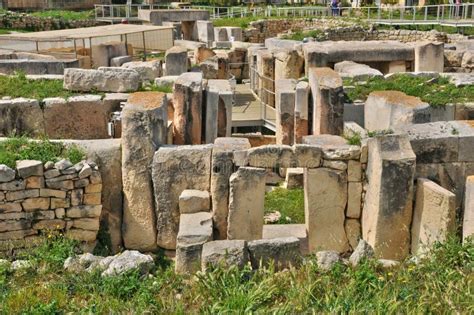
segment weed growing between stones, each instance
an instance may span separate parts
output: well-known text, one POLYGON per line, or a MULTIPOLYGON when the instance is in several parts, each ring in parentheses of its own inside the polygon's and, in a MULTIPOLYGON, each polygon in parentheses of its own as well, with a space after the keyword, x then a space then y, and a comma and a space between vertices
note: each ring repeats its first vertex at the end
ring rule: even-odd
POLYGON ((400 266, 384 270, 373 260, 364 261, 359 266, 352 268, 339 263, 327 272, 319 268, 314 257, 308 257, 301 268, 276 272, 271 268, 252 271, 249 266, 241 270, 234 268, 218 268, 205 274, 199 273, 195 276, 175 275, 172 264, 157 264, 154 274, 142 278, 137 272, 106 278, 101 277, 99 272, 67 273, 62 268, 61 263, 65 257, 76 250, 75 244, 58 235, 49 239, 38 249, 30 249, 38 267, 26 273, 9 271, 0 264, 0 313, 10 314, 25 313, 64 313, 68 312, 95 313, 141 313, 145 312, 160 313, 276 313, 331 312, 343 313, 352 312, 389 313, 472 313, 474 309, 473 285, 474 245, 471 239, 462 245, 456 237, 452 237, 444 244, 437 244, 431 252, 417 263, 413 259, 404 261, 400 266))

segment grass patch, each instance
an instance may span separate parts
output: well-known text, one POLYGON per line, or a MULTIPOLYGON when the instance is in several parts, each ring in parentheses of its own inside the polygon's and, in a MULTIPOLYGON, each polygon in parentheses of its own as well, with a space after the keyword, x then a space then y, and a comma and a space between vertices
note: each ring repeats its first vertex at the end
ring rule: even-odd
POLYGON ((49 18, 65 20, 85 20, 92 19, 95 17, 94 10, 80 11, 58 10, 48 10, 44 11, 40 11, 32 12, 31 15, 34 16, 41 18, 49 18))
POLYGON ((50 161, 56 162, 62 158, 68 159, 74 164, 79 162, 86 157, 85 151, 75 145, 65 146, 64 144, 57 142, 52 142, 46 139, 44 139, 37 141, 32 141, 23 135, 19 137, 11 137, 4 141, 0 142, 0 164, 4 164, 14 169, 17 160, 39 160, 44 163, 50 161))
POLYGON ((325 40, 327 40, 325 36, 324 31, 320 30, 311 30, 309 31, 297 31, 291 34, 284 35, 282 38, 284 39, 301 41, 305 38, 313 38, 318 41, 325 40))
POLYGON ((392 76, 387 79, 377 77, 369 79, 367 82, 360 84, 356 82, 346 81, 347 85, 354 85, 353 89, 348 90, 347 95, 350 100, 366 100, 369 94, 374 91, 380 91, 393 90, 400 91, 412 96, 418 97, 423 101, 433 106, 443 106, 447 104, 462 103, 474 100, 474 86, 457 87, 449 82, 447 78, 430 79, 428 78, 415 77, 401 74, 392 76))
POLYGON ((0 76, 0 97, 9 96, 13 98, 21 97, 41 100, 45 98, 56 97, 61 97, 65 98, 79 94, 63 89, 63 80, 31 80, 27 79, 25 74, 20 73, 12 76, 0 76))
POLYGON ((53 237, 31 256, 39 267, 28 273, 10 272, 0 266, 0 313, 5 314, 107 313, 220 314, 242 314, 247 313, 270 314, 329 313, 365 313, 388 314, 453 313, 468 314, 474 312, 473 280, 474 248, 472 241, 462 245, 457 238, 450 238, 447 243, 437 245, 430 254, 417 265, 406 261, 391 270, 383 270, 372 261, 365 261, 355 269, 338 264, 331 271, 321 271, 313 257, 308 257, 301 268, 277 273, 271 269, 252 271, 248 268, 240 271, 234 268, 216 269, 208 273, 195 276, 174 275, 172 264, 158 265, 155 272, 148 277, 141 277, 135 272, 108 278, 101 278, 98 272, 77 274, 65 273, 60 263, 71 253, 77 251, 74 243, 53 237))
POLYGON ((304 210, 304 191, 302 188, 292 189, 287 189, 279 187, 272 191, 265 194, 265 210, 264 208, 265 213, 280 211, 281 217, 277 224, 300 224, 305 223, 304 210))
POLYGON ((345 133, 344 137, 349 145, 355 145, 360 146, 362 138, 360 132, 354 132, 354 133, 350 135, 346 135, 345 133))
POLYGON ((173 92, 173 88, 172 85, 157 85, 153 84, 153 85, 143 87, 141 90, 144 91, 150 91, 167 93, 171 93, 173 92))

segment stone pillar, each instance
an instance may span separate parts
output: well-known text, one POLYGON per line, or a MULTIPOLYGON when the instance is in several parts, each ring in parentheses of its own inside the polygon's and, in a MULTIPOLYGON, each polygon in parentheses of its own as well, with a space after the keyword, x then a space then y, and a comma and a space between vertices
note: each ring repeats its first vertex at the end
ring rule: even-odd
POLYGON ((282 79, 299 79, 302 75, 304 71, 304 58, 296 50, 287 50, 279 51, 274 53, 275 57, 275 80, 282 79))
POLYGON ((152 177, 154 190, 156 217, 157 243, 159 247, 167 249, 175 249, 179 223, 179 197, 184 190, 191 189, 209 191, 210 185, 210 168, 212 145, 196 145, 194 146, 174 146, 160 147, 156 152, 154 156, 152 168, 152 177))
POLYGON ((167 109, 166 94, 157 92, 139 92, 131 95, 121 114, 122 120, 122 176, 124 203, 123 215, 123 236, 125 248, 143 251, 150 251, 156 249, 156 229, 155 224, 156 220, 154 211, 153 194, 151 183, 150 165, 153 159, 153 155, 159 144, 166 143, 167 109))
POLYGON ((182 47, 174 46, 166 51, 165 60, 166 76, 177 76, 188 71, 188 59, 187 50, 182 47))
POLYGON ((437 242, 444 242, 449 234, 455 232, 456 228, 455 217, 456 219, 456 204, 455 195, 451 192, 431 181, 423 178, 417 178, 417 184, 415 206, 411 231, 411 253, 415 255, 424 254, 437 242))
POLYGON ((414 68, 415 72, 431 71, 440 73, 444 72, 444 43, 440 42, 423 42, 425 43, 420 43, 415 46, 415 55, 414 68))
POLYGON ((203 20, 199 20, 195 22, 197 23, 196 24, 198 36, 198 40, 207 44, 208 45, 212 44, 213 41, 214 43, 214 30, 213 23, 210 21, 203 20))
POLYGON ((179 232, 177 236, 176 260, 175 269, 176 273, 185 273, 192 274, 200 270, 201 270, 201 254, 204 243, 212 240, 212 223, 211 214, 207 212, 199 212, 191 214, 184 214, 180 215, 179 232))
POLYGON ((344 226, 345 217, 344 213, 347 202, 347 176, 345 172, 335 170, 327 168, 317 168, 315 169, 305 169, 304 178, 305 218, 308 239, 309 251, 314 253, 323 250, 332 250, 340 252, 344 252, 349 249, 349 245, 344 226))
POLYGON ((201 136, 202 132, 201 128, 202 124, 202 73, 198 72, 181 74, 175 82, 173 98, 174 112, 173 127, 174 125, 174 144, 201 144, 201 136))
POLYGON ((265 193, 265 186, 266 172, 264 168, 244 167, 240 167, 237 172, 231 175, 230 180, 228 227, 227 234, 228 239, 251 240, 261 239, 263 232, 264 199, 265 193))
POLYGON ((274 60, 273 55, 270 51, 266 50, 258 50, 257 53, 257 59, 258 85, 259 89, 258 94, 261 100, 266 104, 270 106, 274 107, 274 102, 275 98, 274 93, 274 60))
POLYGON ((301 81, 296 84, 295 104, 294 139, 294 143, 302 143, 302 137, 309 134, 308 125, 308 110, 309 90, 309 86, 307 82, 301 81))
POLYGON ((404 135, 388 135, 371 138, 368 142, 368 154, 367 179, 368 183, 363 210, 362 223, 363 238, 373 247, 377 257, 387 259, 402 260, 409 254, 410 240, 410 227, 412 216, 413 184, 416 157, 412 149, 408 137, 404 135))
POLYGON ((466 180, 465 197, 464 209, 463 228, 463 242, 469 237, 474 238, 474 176, 468 176, 466 180))
POLYGON ((235 167, 233 160, 233 152, 237 151, 250 149, 250 144, 247 138, 216 138, 212 152, 211 183, 212 209, 214 228, 214 234, 216 239, 227 239, 227 224, 229 200, 229 181, 230 177, 234 171, 235 167))
POLYGON ((309 68, 309 83, 313 97, 313 134, 318 135, 323 134, 343 135, 343 129, 344 94, 341 77, 333 70, 329 68, 309 68))
POLYGON ((215 27, 214 30, 214 37, 215 41, 220 42, 224 42, 229 41, 227 30, 225 27, 215 27))
POLYGON ((276 144, 282 144, 291 145, 294 143, 295 97, 295 91, 296 81, 289 79, 275 80, 276 102, 276 144))
POLYGON ((206 100, 205 123, 205 143, 213 143, 217 137, 225 137, 231 135, 232 119, 232 109, 234 98, 234 94, 228 80, 209 80, 206 89, 206 100))
POLYGON ((430 122, 430 108, 429 104, 422 102, 418 97, 409 96, 402 92, 396 91, 375 91, 370 93, 365 105, 364 122, 365 120, 365 128, 370 131, 378 131, 392 129, 397 129, 409 126, 415 123, 425 123, 430 122))

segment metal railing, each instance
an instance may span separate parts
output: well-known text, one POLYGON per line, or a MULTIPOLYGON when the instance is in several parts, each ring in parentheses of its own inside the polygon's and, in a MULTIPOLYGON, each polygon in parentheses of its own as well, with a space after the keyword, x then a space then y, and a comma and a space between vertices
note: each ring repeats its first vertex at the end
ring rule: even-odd
MULTIPOLYGON (((414 6, 364 7, 360 8, 344 7, 333 9, 329 7, 317 6, 287 7, 274 7, 274 6, 250 8, 244 7, 227 7, 193 6, 185 7, 182 9, 194 9, 209 10, 211 19, 243 17, 253 16, 258 17, 312 18, 317 17, 351 17, 363 19, 373 23, 386 24, 450 24, 466 26, 474 26, 474 3, 467 3, 465 4, 414 6)), ((138 20, 138 11, 141 9, 159 9, 170 8, 170 6, 164 5, 148 5, 133 4, 129 5, 95 5, 95 18, 102 21, 113 20, 119 20, 123 18, 131 20, 138 20)))

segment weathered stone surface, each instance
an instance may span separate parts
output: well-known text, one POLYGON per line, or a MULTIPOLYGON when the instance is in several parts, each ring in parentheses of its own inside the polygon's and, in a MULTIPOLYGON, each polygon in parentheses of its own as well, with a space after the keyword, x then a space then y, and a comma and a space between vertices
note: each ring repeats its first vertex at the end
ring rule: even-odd
POLYGON ((34 99, 16 98, 17 99, 0 100, 0 134, 6 136, 12 133, 21 134, 37 135, 44 134, 45 130, 44 119, 42 118, 43 113, 38 101, 34 99))
POLYGON ((434 42, 424 42, 418 43, 415 47, 415 54, 414 67, 415 72, 431 71, 440 73, 444 71, 444 43, 440 42, 432 43, 434 42))
POLYGON ((70 205, 70 201, 69 199, 57 198, 51 198, 51 202, 50 207, 51 209, 64 208, 68 208, 70 205))
POLYGON ((96 262, 100 261, 105 258, 100 256, 95 256, 89 253, 85 253, 77 256, 69 257, 64 261, 63 267, 66 271, 73 272, 81 272, 88 268, 90 265, 96 262))
POLYGON ((177 236, 176 259, 175 271, 178 273, 193 273, 201 269, 201 258, 202 248, 204 243, 212 240, 212 215, 208 212, 199 212, 191 214, 184 214, 180 215, 179 232, 177 236))
POLYGON ((250 255, 250 260, 253 268, 256 269, 260 267, 266 268, 271 264, 273 264, 276 270, 280 270, 292 267, 297 267, 301 264, 300 243, 299 238, 293 237, 289 237, 285 238, 263 239, 248 242, 248 247, 250 255))
POLYGON ((228 239, 232 239, 253 240, 262 238, 264 206, 265 184, 266 173, 264 169, 249 167, 240 167, 236 173, 232 174, 229 181, 230 183, 229 204, 228 225, 227 235, 228 239))
POLYGON ((16 168, 20 177, 25 178, 32 176, 42 176, 43 174, 43 164, 41 161, 29 160, 19 160, 21 161, 16 161, 16 168))
POLYGON ((275 91, 274 82, 275 75, 274 70, 274 59, 273 54, 269 51, 265 49, 256 51, 257 67, 258 76, 256 79, 258 82, 258 88, 259 96, 262 102, 268 105, 273 107, 275 102, 274 91, 275 91))
POLYGON ((410 230, 409 232, 412 215, 413 183, 416 157, 412 150, 407 135, 389 135, 371 138, 368 143, 369 149, 369 155, 367 173, 368 186, 363 209, 362 226, 363 237, 374 249, 376 256, 380 258, 401 260, 409 254, 410 230))
POLYGON ((12 231, 0 233, 0 241, 2 241, 7 240, 7 241, 23 239, 27 236, 37 234, 37 231, 32 229, 24 229, 22 230, 12 231))
POLYGON ((135 70, 139 74, 141 81, 147 81, 154 82, 155 78, 160 77, 162 73, 162 68, 161 61, 157 60, 145 62, 140 61, 123 63, 122 67, 135 70))
POLYGON ((304 168, 318 168, 321 164, 323 152, 321 147, 319 146, 309 144, 295 144, 293 147, 294 154, 296 159, 296 166, 304 168))
POLYGON ((375 254, 374 250, 371 245, 366 242, 365 240, 361 239, 358 244, 354 251, 351 255, 349 259, 349 263, 353 266, 356 266, 365 259, 367 259, 372 258, 375 254))
POLYGON ((80 206, 74 206, 67 209, 66 212, 67 217, 72 218, 81 218, 88 217, 86 218, 100 217, 101 212, 102 210, 102 206, 100 205, 84 205, 80 206))
POLYGON ((0 232, 14 231, 30 229, 31 227, 31 222, 28 220, 8 220, 4 221, 0 221, 0 232))
POLYGON ((397 91, 376 91, 369 94, 365 106, 365 114, 364 118, 365 124, 365 128, 370 131, 395 130, 409 126, 413 124, 430 122, 429 104, 422 102, 418 97, 409 96, 404 93, 397 91))
POLYGON ((99 70, 67 68, 64 72, 64 88, 68 90, 86 92, 90 91, 113 92, 129 92, 138 90, 141 81, 138 72, 134 70, 117 67, 111 67, 109 68, 103 67, 99 70))
POLYGON ((18 203, 4 203, 0 204, 0 213, 19 212, 22 210, 21 203, 17 202, 18 203))
POLYGON ((38 221, 33 224, 33 229, 39 229, 44 230, 42 229, 51 230, 55 230, 64 229, 66 224, 67 223, 63 220, 58 219, 55 219, 51 220, 42 220, 38 221))
POLYGON ((377 261, 380 266, 384 269, 389 269, 397 267, 400 265, 400 262, 395 260, 383 259, 378 259, 377 261))
POLYGON ((295 101, 295 93, 296 81, 289 79, 280 79, 275 81, 275 89, 276 93, 275 97, 276 117, 276 143, 279 144, 291 145, 294 143, 295 101))
POLYGON ((3 164, 0 164, 0 183, 8 182, 14 180, 15 178, 15 170, 14 170, 7 166, 3 164))
POLYGON ((197 47, 194 51, 194 55, 195 63, 198 64, 205 61, 210 58, 216 55, 214 51, 212 49, 205 47, 197 47))
POLYGON ((286 79, 299 79, 302 75, 304 71, 304 59, 302 55, 297 50, 293 49, 280 49, 274 52, 275 60, 275 80, 286 79))
POLYGON ((316 257, 317 263, 319 268, 325 271, 331 270, 333 266, 342 261, 341 257, 337 251, 319 251, 317 252, 316 253, 316 257))
POLYGON ((303 187, 304 175, 304 169, 302 168, 289 168, 286 170, 285 187, 288 189, 302 188, 303 187))
POLYGON ((309 134, 308 125, 309 114, 308 113, 309 93, 310 89, 308 83, 304 81, 299 81, 296 86, 295 103, 295 107, 294 135, 295 139, 294 143, 302 143, 302 137, 309 134))
POLYGON ((464 204, 463 230, 463 242, 468 238, 474 238, 474 176, 468 176, 466 179, 465 197, 464 204))
POLYGON ((303 136, 303 144, 311 145, 319 148, 322 152, 322 157, 326 160, 344 160, 359 159, 361 153, 361 149, 359 146, 351 145, 347 144, 347 140, 339 136, 333 135, 313 135, 309 136, 303 136))
POLYGON ((202 122, 202 73, 183 73, 176 81, 174 87, 173 101, 174 109, 173 125, 174 131, 174 144, 201 144, 202 122))
POLYGON ((359 220, 357 219, 346 219, 345 222, 345 229, 347 238, 352 249, 356 248, 361 238, 361 225, 359 220))
POLYGON ((358 81, 365 81, 370 78, 377 77, 381 77, 383 76, 382 72, 367 65, 358 63, 351 61, 345 61, 334 64, 334 70, 339 73, 342 78, 349 78, 358 81))
POLYGON ((362 203, 361 205, 362 193, 362 183, 360 182, 349 182, 348 185, 348 203, 347 207, 346 216, 350 218, 356 218, 356 219, 360 218, 362 203))
POLYGON ((246 150, 250 148, 250 144, 247 138, 227 138, 217 138, 214 142, 213 151, 212 149, 211 188, 212 207, 214 234, 216 239, 227 239, 227 223, 229 200, 229 179, 234 170, 235 166, 233 160, 233 152, 237 150, 246 150))
POLYGON ((351 160, 349 161, 348 162, 348 181, 351 182, 360 182, 362 179, 362 169, 361 164, 359 161, 351 160))
POLYGON ((8 201, 12 201, 19 200, 27 198, 35 198, 39 196, 39 190, 37 189, 28 189, 30 190, 13 191, 7 192, 6 195, 6 200, 8 201))
POLYGON ((67 230, 66 235, 67 237, 78 241, 85 242, 92 242, 96 240, 97 235, 97 231, 84 230, 82 229, 70 228, 72 229, 67 230))
POLYGON ((166 51, 165 58, 166 76, 178 76, 188 71, 188 61, 187 50, 182 47, 176 46, 171 48, 166 51))
POLYGON ((153 259, 150 255, 146 255, 134 250, 127 250, 122 253, 117 255, 116 255, 114 259, 109 263, 108 267, 102 274, 102 276, 114 276, 122 274, 127 272, 131 270, 138 270, 140 274, 144 275, 149 273, 154 267, 154 263, 153 259))
POLYGON ((348 164, 343 161, 337 161, 327 160, 323 160, 322 168, 323 167, 324 167, 342 171, 346 171, 348 166, 346 165, 348 164))
POLYGON ((310 68, 308 73, 309 83, 313 96, 313 134, 317 135, 322 134, 343 135, 343 130, 344 91, 343 90, 341 77, 333 70, 329 68, 310 68))
POLYGON ((210 186, 211 160, 212 145, 201 145, 199 146, 164 146, 160 148, 155 152, 152 168, 152 176, 154 188, 156 218, 157 240, 158 246, 168 249, 175 249, 179 225, 179 197, 183 190, 188 189, 194 189, 208 191, 210 186))
POLYGON ((34 189, 43 188, 45 184, 44 177, 42 176, 31 176, 25 179, 26 189, 34 189))
POLYGON ((247 151, 247 157, 248 165, 253 167, 272 168, 282 167, 284 168, 293 167, 297 167, 296 162, 295 155, 291 146, 285 145, 263 145, 265 146, 256 147, 252 148, 247 151))
POLYGON ((204 211, 210 211, 210 197, 209 192, 205 191, 198 190, 194 190, 188 189, 190 190, 185 190, 180 194, 179 199, 179 208, 181 214, 186 213, 194 213, 204 211))
POLYGON ((151 250, 156 248, 156 217, 154 209, 153 194, 151 182, 150 166, 157 146, 166 142, 167 110, 165 94, 161 93, 146 94, 139 93, 131 95, 122 112, 122 178, 124 197, 123 238, 126 249, 151 250))
POLYGON ((25 181, 21 180, 13 180, 13 181, 2 183, 0 183, 0 190, 7 191, 17 191, 25 189, 26 183, 25 181))
POLYGON ((101 193, 92 193, 88 194, 84 194, 83 197, 83 203, 86 205, 100 205, 101 203, 101 193))
POLYGON ((317 169, 306 169, 304 176, 305 210, 305 220, 308 233, 309 248, 310 252, 314 252, 322 250, 332 250, 340 252, 344 252, 348 250, 349 246, 344 227, 344 212, 347 202, 347 177, 345 173, 326 168, 319 168, 317 169), (319 184, 324 182, 324 185, 319 184))
POLYGON ((417 178, 417 184, 415 204, 411 229, 411 254, 425 254, 437 242, 442 242, 446 241, 448 235, 455 232, 456 228, 455 218, 456 214, 455 195, 449 191, 443 188, 430 180, 422 178, 417 178))
POLYGON ((219 267, 229 268, 235 266, 242 269, 249 261, 249 256, 246 241, 240 240, 220 240, 216 241, 208 242, 204 244, 202 250, 201 265, 202 271, 206 271, 208 268, 219 267))

